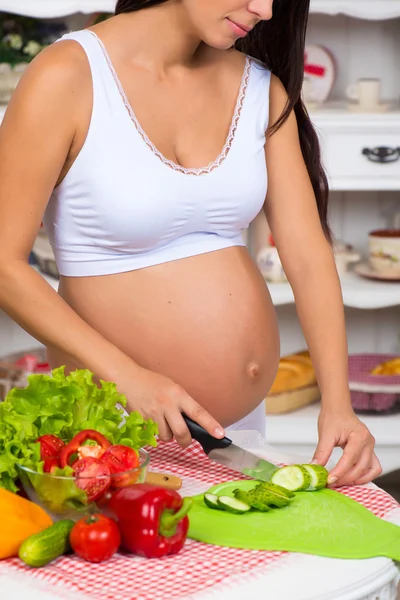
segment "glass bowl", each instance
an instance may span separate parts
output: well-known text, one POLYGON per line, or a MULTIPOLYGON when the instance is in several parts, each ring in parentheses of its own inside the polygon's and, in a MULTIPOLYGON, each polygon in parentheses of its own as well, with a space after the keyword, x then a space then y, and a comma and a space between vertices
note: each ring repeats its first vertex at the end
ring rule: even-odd
POLYGON ((47 473, 40 473, 25 467, 18 465, 19 477, 22 488, 28 498, 43 508, 53 520, 68 519, 75 521, 89 514, 100 513, 107 514, 107 506, 113 492, 117 489, 138 483, 143 483, 146 479, 150 457, 149 453, 143 449, 139 449, 139 466, 134 469, 106 476, 89 477, 57 476, 47 473), (90 500, 85 490, 89 488, 100 490, 94 499, 90 500))

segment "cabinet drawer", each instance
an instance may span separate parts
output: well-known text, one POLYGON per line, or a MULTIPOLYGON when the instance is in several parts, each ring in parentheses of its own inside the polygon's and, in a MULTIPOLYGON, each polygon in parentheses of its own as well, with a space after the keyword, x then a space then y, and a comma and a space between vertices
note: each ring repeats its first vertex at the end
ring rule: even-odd
POLYGON ((368 182, 367 188, 372 188, 375 181, 377 188, 397 189, 400 182, 400 131, 392 133, 385 132, 379 133, 375 131, 370 133, 337 133, 330 131, 322 135, 322 145, 324 161, 329 177, 335 188, 342 189, 366 189, 366 182, 368 182))

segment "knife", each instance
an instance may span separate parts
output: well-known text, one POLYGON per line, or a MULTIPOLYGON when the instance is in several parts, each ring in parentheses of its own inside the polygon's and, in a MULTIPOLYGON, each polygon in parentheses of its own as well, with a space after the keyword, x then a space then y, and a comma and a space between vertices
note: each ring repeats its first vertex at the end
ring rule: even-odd
POLYGON ((206 455, 212 460, 227 467, 250 477, 254 479, 267 482, 271 480, 272 475, 278 470, 278 466, 261 458, 237 446, 229 438, 225 437, 221 439, 214 438, 202 427, 184 414, 183 417, 193 439, 200 443, 206 455))

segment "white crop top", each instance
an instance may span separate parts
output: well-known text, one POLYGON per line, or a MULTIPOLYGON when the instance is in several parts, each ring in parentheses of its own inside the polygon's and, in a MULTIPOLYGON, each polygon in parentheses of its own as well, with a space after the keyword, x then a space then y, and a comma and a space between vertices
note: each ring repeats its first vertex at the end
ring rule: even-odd
POLYGON ((99 38, 89 29, 63 35, 62 40, 76 40, 86 52, 91 69, 93 85, 93 107, 90 125, 84 146, 61 184, 53 191, 44 218, 44 224, 52 246, 60 274, 66 276, 93 276, 125 272, 233 246, 244 245, 242 232, 262 209, 267 189, 267 173, 264 148, 266 131, 268 126, 270 72, 256 61, 248 57, 228 138, 218 158, 203 169, 186 169, 165 158, 154 146, 143 131, 134 114, 104 46, 99 38))

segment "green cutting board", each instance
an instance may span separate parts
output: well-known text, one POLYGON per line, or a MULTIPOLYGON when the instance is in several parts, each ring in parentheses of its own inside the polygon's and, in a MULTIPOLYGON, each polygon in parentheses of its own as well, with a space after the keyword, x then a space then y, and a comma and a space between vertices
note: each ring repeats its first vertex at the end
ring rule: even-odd
MULTIPOLYGON (((290 505, 264 513, 252 511, 246 514, 238 515, 208 508, 205 504, 202 495, 196 496, 190 514, 189 538, 214 545, 245 549, 297 552, 342 559, 360 559, 378 557, 385 557, 400 561, 400 527, 378 518, 360 504, 341 493, 328 489, 323 489, 316 492, 298 492, 290 505)), ((237 481, 224 483, 213 487, 210 492, 215 494, 232 496, 234 489, 248 490, 255 486, 255 481, 237 481)))

